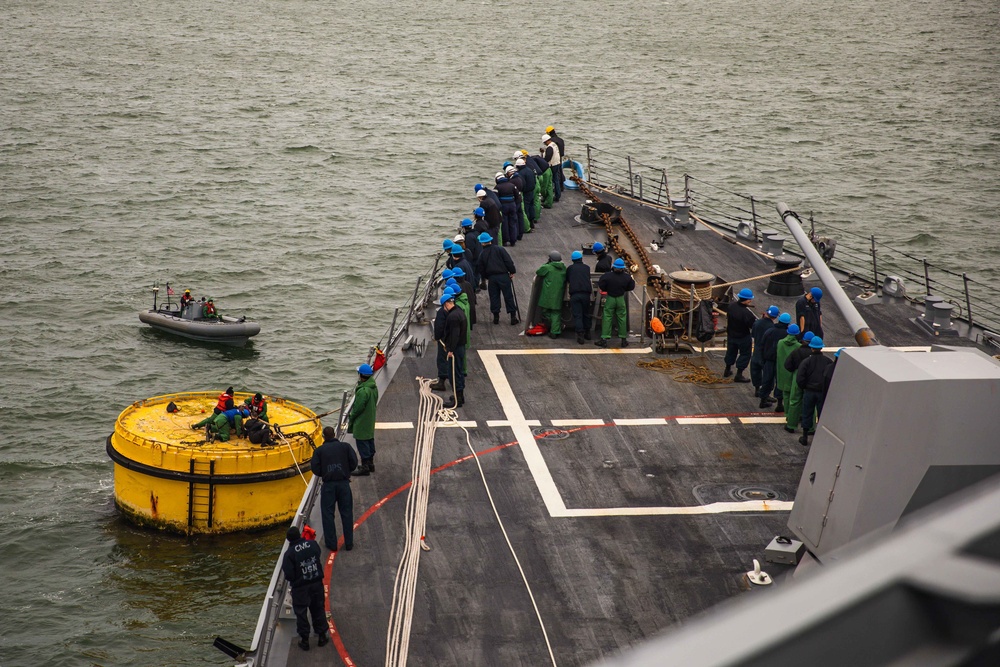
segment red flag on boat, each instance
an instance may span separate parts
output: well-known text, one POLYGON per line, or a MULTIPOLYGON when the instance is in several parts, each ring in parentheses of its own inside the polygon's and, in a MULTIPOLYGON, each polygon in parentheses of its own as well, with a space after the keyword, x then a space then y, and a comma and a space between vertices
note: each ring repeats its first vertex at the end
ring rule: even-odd
POLYGON ((167 295, 170 296, 174 295, 175 293, 173 289, 173 288, 168 285, 167 286, 167 295))
POLYGON ((386 355, 380 348, 376 346, 374 358, 372 362, 373 371, 377 371, 385 365, 386 361, 386 355))

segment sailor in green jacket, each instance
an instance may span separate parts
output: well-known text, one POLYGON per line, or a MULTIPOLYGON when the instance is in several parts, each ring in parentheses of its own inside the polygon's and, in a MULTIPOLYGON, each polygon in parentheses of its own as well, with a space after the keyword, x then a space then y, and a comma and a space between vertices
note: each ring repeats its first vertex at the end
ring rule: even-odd
MULTIPOLYGON (((780 396, 783 398, 787 397, 790 403, 791 396, 792 372, 785 368, 785 361, 789 355, 802 345, 797 336, 800 332, 799 326, 791 323, 787 328, 787 335, 778 341, 775 366, 776 378, 776 386, 781 392, 780 396)), ((785 412, 780 398, 775 412, 785 412)))
POLYGON ((803 335, 800 347, 788 354, 782 367, 789 375, 790 392, 785 405, 785 414, 786 422, 783 428, 790 433, 794 433, 801 420, 803 391, 796 381, 797 368, 808 355, 810 351, 808 344, 814 336, 813 332, 807 331, 803 335))
POLYGON ((537 269, 536 275, 541 278, 542 282, 537 305, 542 309, 543 318, 549 322, 549 338, 558 338, 562 332, 562 311, 565 291, 566 273, 566 267, 562 262, 561 254, 556 251, 551 251, 548 257, 548 262, 537 269))
MULTIPOLYGON (((466 317, 466 331, 464 344, 467 350, 471 345, 471 323, 470 319, 474 314, 474 309, 471 304, 467 293, 461 289, 461 287, 456 284, 452 290, 455 297, 455 303, 462 310, 466 317)), ((466 360, 463 356, 462 363, 462 373, 467 376, 466 360)))
POLYGON ((225 443, 230 439, 231 429, 229 419, 224 411, 219 413, 211 415, 200 421, 192 425, 192 429, 196 430, 200 428, 207 427, 208 440, 217 439, 225 443))
POLYGON ((376 410, 379 394, 373 375, 375 370, 367 363, 358 367, 359 380, 355 389, 355 395, 349 415, 347 432, 354 435, 361 463, 351 474, 355 476, 361 476, 368 475, 375 470, 374 462, 375 446, 374 434, 376 419, 376 410))

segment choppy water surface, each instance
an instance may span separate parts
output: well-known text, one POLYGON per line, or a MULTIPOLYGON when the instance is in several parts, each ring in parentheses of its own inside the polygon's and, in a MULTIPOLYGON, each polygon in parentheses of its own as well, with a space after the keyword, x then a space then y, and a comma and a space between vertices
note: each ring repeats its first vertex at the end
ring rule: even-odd
POLYGON ((487 179, 514 148, 535 148, 545 125, 555 123, 579 157, 586 142, 738 190, 816 210, 827 220, 894 240, 992 281, 998 277, 1000 198, 1000 11, 993 0, 846 3, 709 1, 513 3, 242 1, 149 3, 8 0, 0 5, 0 558, 0 665, 228 664, 209 644, 216 633, 248 643, 282 532, 186 540, 133 529, 119 520, 111 502, 112 468, 103 447, 118 412, 134 400, 172 391, 236 387, 287 396, 320 410, 336 406, 355 366, 411 289, 414 272, 473 205, 472 184, 487 179), (233 351, 180 342, 142 328, 135 314, 150 303, 147 285, 167 279, 261 320, 263 331, 251 348, 233 351))

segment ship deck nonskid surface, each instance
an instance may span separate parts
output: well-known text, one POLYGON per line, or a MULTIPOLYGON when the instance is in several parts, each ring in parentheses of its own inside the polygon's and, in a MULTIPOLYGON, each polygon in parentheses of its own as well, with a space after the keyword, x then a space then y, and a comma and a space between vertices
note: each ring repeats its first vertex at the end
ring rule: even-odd
MULTIPOLYGON (((635 643, 748 589, 743 576, 773 536, 787 533, 787 507, 796 489, 807 451, 775 422, 774 413, 760 411, 748 385, 700 385, 677 382, 667 375, 637 367, 638 360, 657 357, 634 337, 624 352, 577 344, 571 330, 561 340, 520 335, 522 327, 490 323, 486 293, 481 293, 464 404, 460 411, 514 548, 529 581, 559 665, 582 665, 635 643)), ((426 540, 431 550, 421 554, 409 654, 413 665, 539 665, 550 660, 528 593, 495 518, 463 429, 451 426, 436 430, 426 540)), ((360 666, 384 663, 393 583, 405 537, 404 514, 418 408, 417 377, 436 375, 432 348, 421 358, 407 356, 378 404, 377 473, 353 480, 356 528, 354 551, 337 553, 330 568, 329 611, 347 657, 360 666)), ((515 283, 523 313, 527 308, 532 274, 553 248, 564 254, 605 236, 602 227, 584 226, 572 220, 584 198, 568 192, 561 203, 544 213, 541 226, 510 251, 519 269, 515 283)), ((676 232, 652 259, 668 271, 684 267, 713 272, 728 281, 768 273, 774 265, 709 231, 676 232)), ((329 649, 302 652, 293 644, 294 621, 285 619, 275 639, 289 664, 328 663, 329 649)), ((876 332, 892 345, 928 345, 932 341, 911 322, 882 312, 878 316, 894 326, 876 332)), ((640 237, 648 242, 663 223, 657 210, 625 204, 626 216, 640 237)), ((824 313, 827 346, 853 345, 848 326, 830 304, 824 313)), ((747 284, 758 294, 757 312, 772 303, 793 311, 795 299, 766 297, 766 279, 747 284)), ((709 367, 721 373, 723 352, 716 349, 704 357, 709 367)), ((633 299, 630 325, 639 330, 638 301, 633 299)), ((782 575, 783 566, 770 565, 771 574, 782 575)), ((318 527, 318 504, 309 523, 318 527)))

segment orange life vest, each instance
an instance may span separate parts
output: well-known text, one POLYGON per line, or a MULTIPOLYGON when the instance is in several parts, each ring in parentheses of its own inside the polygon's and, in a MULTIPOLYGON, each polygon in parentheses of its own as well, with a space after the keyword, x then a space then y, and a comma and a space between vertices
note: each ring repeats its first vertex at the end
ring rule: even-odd
POLYGON ((256 412, 256 414, 261 414, 265 406, 265 401, 263 398, 258 402, 251 398, 250 402, 250 406, 252 410, 256 412))
POLYGON ((233 400, 233 396, 225 392, 223 392, 218 398, 216 409, 223 411, 229 409, 228 403, 233 400))

